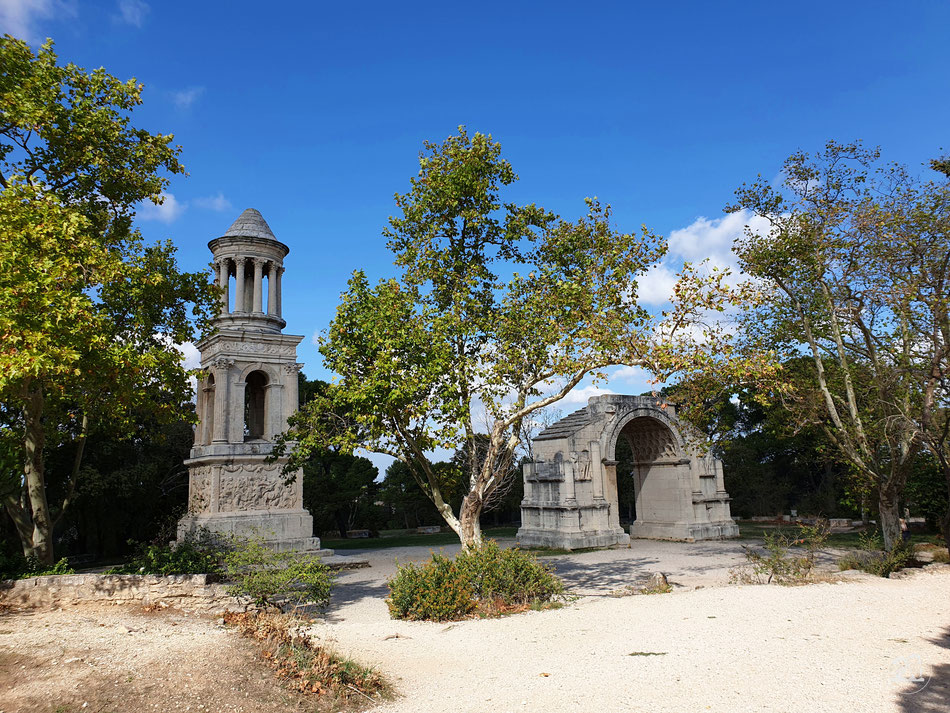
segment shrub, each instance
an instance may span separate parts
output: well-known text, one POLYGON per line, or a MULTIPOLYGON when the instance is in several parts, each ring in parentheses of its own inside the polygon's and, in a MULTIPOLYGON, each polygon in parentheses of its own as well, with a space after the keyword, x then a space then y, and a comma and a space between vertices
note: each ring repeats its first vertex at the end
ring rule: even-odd
POLYGON ((912 549, 904 541, 899 541, 892 550, 886 552, 882 550, 882 541, 878 532, 869 532, 860 534, 858 551, 847 555, 838 560, 838 566, 840 570, 857 569, 881 577, 888 577, 892 572, 897 571, 907 566, 913 558, 912 549))
POLYGON ((493 541, 488 541, 480 547, 463 550, 453 560, 434 553, 429 562, 420 565, 410 564, 399 567, 396 575, 388 581, 391 596, 386 600, 391 616, 400 619, 444 621, 464 618, 476 612, 491 615, 520 608, 535 607, 550 602, 564 592, 561 581, 530 554, 517 549, 502 549, 493 541))
POLYGON ((793 539, 783 532, 764 533, 764 554, 749 547, 743 547, 748 565, 744 568, 737 568, 730 573, 733 582, 747 584, 768 583, 774 581, 779 584, 792 584, 805 582, 813 570, 818 552, 822 549, 828 537, 829 531, 827 525, 823 520, 813 525, 800 524, 798 536, 793 539), (798 553, 790 554, 791 548, 797 548, 798 553))
POLYGON ((225 574, 230 583, 227 592, 233 596, 249 596, 260 606, 278 606, 288 604, 297 607, 307 604, 325 606, 329 601, 333 575, 318 556, 294 551, 276 551, 269 548, 261 538, 232 538, 224 555, 225 574))
POLYGON ((51 567, 44 564, 34 557, 25 557, 20 553, 6 554, 0 553, 0 580, 23 579, 39 576, 75 574, 75 570, 70 566, 66 558, 62 558, 51 567))
POLYGON ((323 706, 331 710, 343 708, 354 692, 373 702, 381 702, 392 695, 389 684, 373 669, 324 649, 298 630, 306 623, 282 613, 266 612, 227 612, 224 622, 238 627, 242 634, 261 644, 263 656, 291 688, 306 694, 328 696, 336 706, 323 706))
POLYGON ((136 553, 128 563, 108 570, 107 574, 149 574, 162 576, 188 574, 216 574, 221 572, 222 548, 209 537, 201 537, 172 544, 136 544, 136 553))

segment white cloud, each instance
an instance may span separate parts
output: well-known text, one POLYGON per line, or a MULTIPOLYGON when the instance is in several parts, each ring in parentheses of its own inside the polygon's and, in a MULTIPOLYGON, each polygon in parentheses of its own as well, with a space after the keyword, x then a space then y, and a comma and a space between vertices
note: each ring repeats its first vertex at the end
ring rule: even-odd
POLYGON ((711 220, 700 216, 690 225, 683 229, 673 231, 669 237, 670 254, 693 262, 697 262, 709 258, 712 263, 720 267, 736 265, 736 259, 731 247, 736 239, 743 236, 746 224, 756 232, 768 234, 769 225, 766 219, 755 215, 746 209, 711 220))
POLYGON ((555 404, 555 407, 560 408, 566 413, 576 410, 585 406, 587 406, 589 398, 601 395, 618 393, 611 389, 594 384, 590 385, 576 387, 561 400, 555 404))
POLYGON ((621 366, 610 375, 610 379, 628 382, 645 382, 650 378, 650 374, 642 368, 633 366, 621 366))
POLYGON ((170 92, 170 96, 173 103, 179 110, 189 110, 194 103, 204 92, 206 88, 199 86, 195 86, 182 90, 170 92))
POLYGON ((676 275, 684 262, 699 263, 706 261, 710 268, 730 269, 735 276, 730 282, 738 282, 738 260, 732 249, 735 241, 745 235, 745 225, 760 234, 768 234, 770 225, 766 219, 745 210, 713 219, 698 217, 687 227, 671 231, 668 240, 669 250, 662 263, 651 268, 639 281, 640 285, 638 302, 648 305, 660 305, 670 300, 676 281, 676 275))
POLYGON ((649 305, 659 305, 667 302, 672 294, 677 279, 674 270, 664 263, 652 267, 642 276, 638 279, 637 302, 649 305))
POLYGON ((138 28, 141 28, 150 9, 149 5, 142 0, 119 0, 118 4, 119 14, 117 18, 120 21, 138 28))
POLYGON ((191 342, 187 342, 175 345, 178 350, 182 353, 184 361, 183 362, 184 368, 190 370, 200 367, 200 353, 196 346, 191 342))
POLYGON ((0 34, 8 33, 13 36, 36 44, 43 39, 36 35, 34 25, 42 20, 72 18, 78 14, 76 3, 72 0, 0 0, 0 34))
POLYGON ((162 203, 157 205, 149 201, 145 202, 138 214, 141 220, 152 220, 167 223, 172 223, 184 212, 186 205, 178 201, 173 194, 169 193, 161 193, 162 203))
POLYGON ((202 197, 194 199, 192 202, 197 207, 220 212, 230 211, 233 207, 230 201, 224 196, 222 192, 218 192, 217 196, 202 197))

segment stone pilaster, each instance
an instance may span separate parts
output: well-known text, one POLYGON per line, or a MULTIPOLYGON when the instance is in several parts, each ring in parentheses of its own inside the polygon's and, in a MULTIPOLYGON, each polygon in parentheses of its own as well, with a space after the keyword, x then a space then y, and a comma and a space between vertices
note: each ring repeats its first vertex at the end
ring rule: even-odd
POLYGON ((234 360, 224 359, 218 359, 212 365, 215 376, 214 405, 213 442, 222 443, 228 443, 229 388, 230 371, 234 364, 234 360))

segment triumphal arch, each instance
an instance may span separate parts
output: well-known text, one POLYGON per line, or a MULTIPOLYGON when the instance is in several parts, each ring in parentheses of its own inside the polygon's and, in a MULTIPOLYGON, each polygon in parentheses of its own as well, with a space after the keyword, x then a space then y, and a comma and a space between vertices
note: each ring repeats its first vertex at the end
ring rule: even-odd
POLYGON ((521 507, 522 525, 518 532, 519 545, 574 549, 628 544, 631 537, 691 541, 735 537, 740 533, 730 514, 729 499, 724 487, 721 463, 709 453, 703 453, 695 439, 688 439, 689 428, 675 416, 675 407, 657 398, 610 394, 590 398, 588 405, 550 426, 533 439, 533 461, 523 466, 525 492, 521 507), (621 477, 631 478, 636 515, 627 534, 621 525, 618 491, 618 446, 623 439, 629 456, 625 464, 631 469, 621 477))
POLYGON ((282 471, 287 458, 270 460, 276 437, 287 428, 287 420, 298 408, 298 370, 296 348, 303 336, 282 334, 281 284, 288 247, 277 240, 258 210, 246 209, 223 236, 210 241, 218 287, 222 289, 219 313, 214 322, 214 331, 197 342, 203 373, 198 385, 197 410, 199 422, 190 456, 188 513, 178 523, 179 540, 202 528, 218 533, 262 537, 275 549, 320 550, 319 539, 313 537, 312 516, 303 508, 302 471, 289 479, 282 471))

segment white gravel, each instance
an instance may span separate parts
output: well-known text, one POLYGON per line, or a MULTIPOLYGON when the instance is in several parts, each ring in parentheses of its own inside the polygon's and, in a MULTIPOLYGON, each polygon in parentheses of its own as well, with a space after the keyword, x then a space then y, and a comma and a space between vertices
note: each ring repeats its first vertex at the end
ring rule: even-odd
POLYGON ((393 621, 387 614, 385 581, 395 570, 394 560, 425 559, 428 549, 406 548, 362 553, 374 566, 341 574, 326 621, 313 627, 313 634, 340 651, 379 668, 394 680, 401 697, 378 710, 411 713, 508 711, 528 713, 642 711, 651 713, 700 711, 747 712, 859 711, 950 712, 950 572, 922 570, 903 580, 862 577, 853 581, 793 587, 728 585, 728 569, 743 561, 741 546, 734 542, 690 544, 635 541, 631 549, 600 551, 550 559, 578 598, 563 609, 449 624, 393 621), (667 573, 676 590, 666 595, 610 597, 607 592, 644 579, 654 570, 667 573), (908 678, 917 667, 930 680, 922 690, 908 678))

